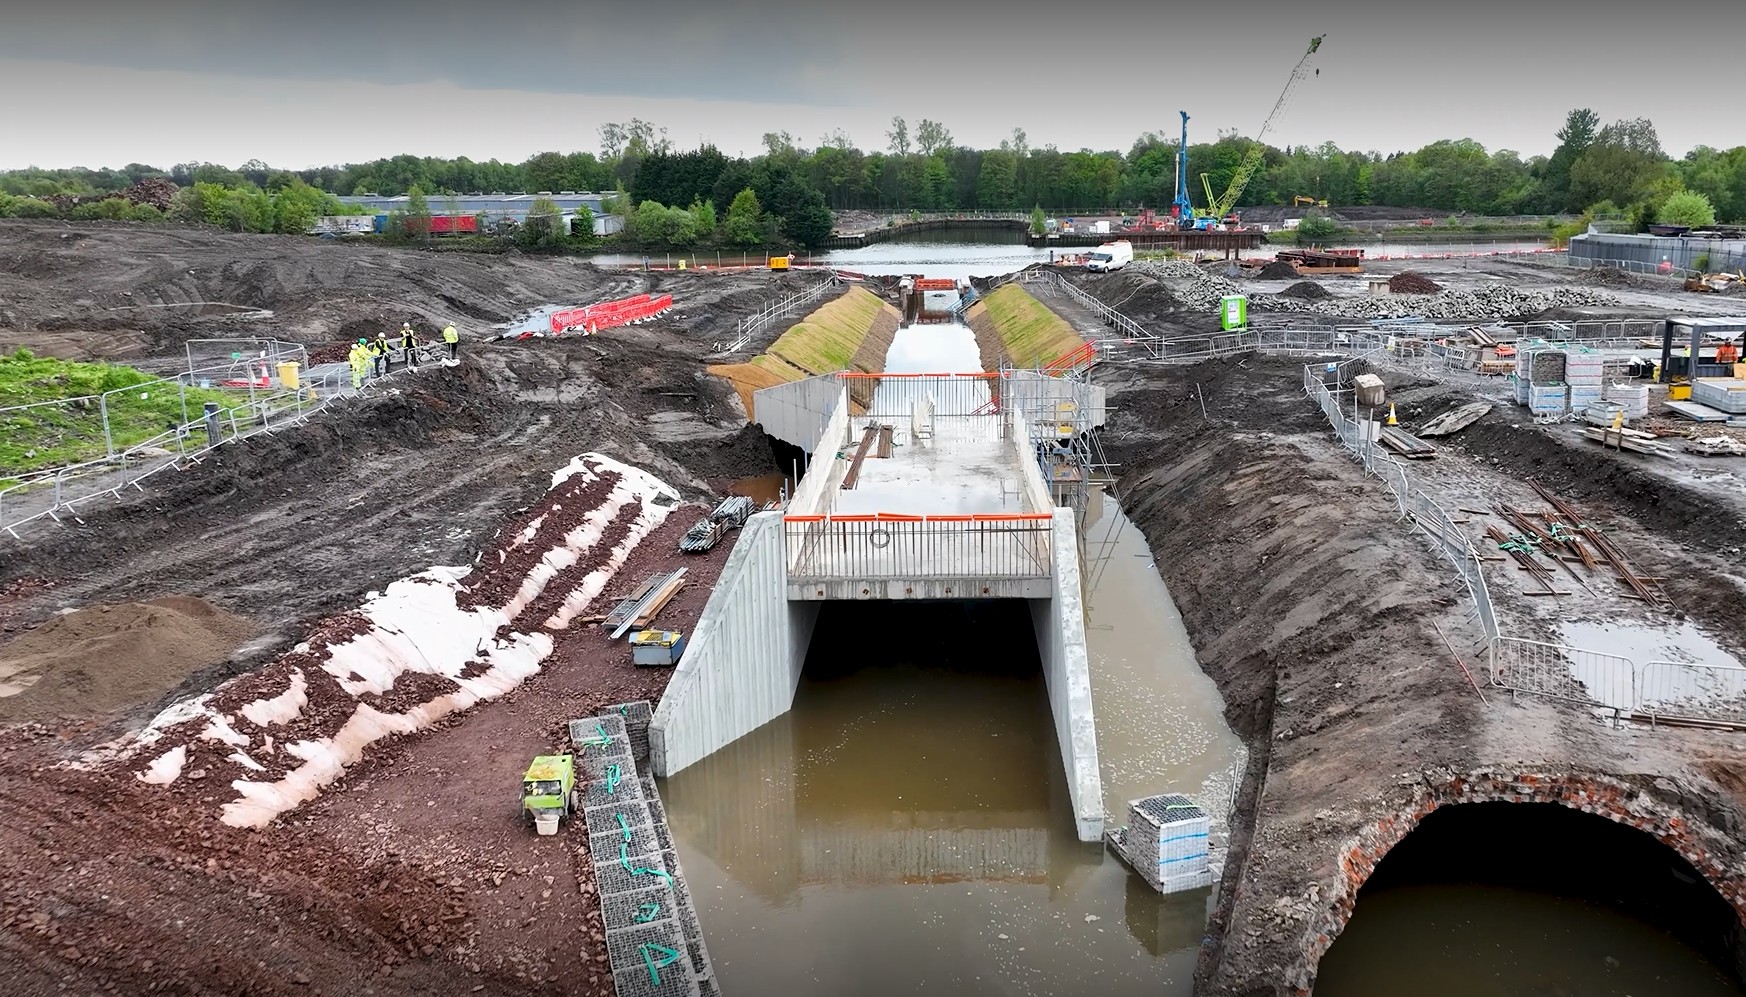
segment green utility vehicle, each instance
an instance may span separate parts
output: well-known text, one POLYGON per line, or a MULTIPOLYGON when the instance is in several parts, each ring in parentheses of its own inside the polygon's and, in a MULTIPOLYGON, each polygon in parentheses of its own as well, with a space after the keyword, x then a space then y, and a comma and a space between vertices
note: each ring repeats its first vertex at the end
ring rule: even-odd
POLYGON ((537 756, 531 763, 524 776, 521 795, 521 807, 524 818, 535 827, 539 835, 551 835, 557 832, 560 820, 573 816, 578 806, 578 799, 574 784, 575 774, 572 754, 537 756))

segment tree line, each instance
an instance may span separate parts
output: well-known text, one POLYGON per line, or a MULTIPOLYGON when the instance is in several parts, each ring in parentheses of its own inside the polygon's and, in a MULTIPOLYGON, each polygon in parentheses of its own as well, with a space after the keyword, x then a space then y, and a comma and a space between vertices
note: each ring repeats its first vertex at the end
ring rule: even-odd
MULTIPOLYGON (((1032 147, 1021 128, 990 150, 964 147, 937 121, 893 118, 882 151, 862 151, 839 130, 808 149, 786 132, 767 133, 757 157, 732 157, 711 146, 678 151, 659 127, 638 119, 600 129, 600 152, 542 152, 520 163, 400 156, 365 163, 286 171, 255 160, 235 168, 192 162, 161 170, 135 163, 120 170, 22 170, 0 175, 0 214, 42 213, 42 197, 117 191, 145 177, 164 176, 185 189, 208 185, 196 212, 260 230, 270 213, 258 198, 307 189, 326 194, 507 192, 617 191, 616 209, 627 217, 625 240, 657 245, 784 240, 811 244, 829 234, 831 210, 936 211, 980 209, 1082 213, 1168 207, 1174 197, 1176 141, 1169 133, 1146 132, 1125 152, 1032 147), (732 205, 749 190, 759 211, 742 210, 729 231, 732 205), (217 199, 213 187, 240 193, 217 199)), ((1746 148, 1698 148, 1678 160, 1665 154, 1652 123, 1644 118, 1604 124, 1591 108, 1570 111, 1550 155, 1526 157, 1467 139, 1439 140, 1414 151, 1388 154, 1342 150, 1334 144, 1263 149, 1263 167, 1243 193, 1238 206, 1290 204, 1299 195, 1337 205, 1377 205, 1476 215, 1609 214, 1632 224, 1746 222, 1746 148)), ((1188 147, 1191 200, 1204 206, 1201 178, 1219 193, 1255 142, 1234 133, 1188 147)))

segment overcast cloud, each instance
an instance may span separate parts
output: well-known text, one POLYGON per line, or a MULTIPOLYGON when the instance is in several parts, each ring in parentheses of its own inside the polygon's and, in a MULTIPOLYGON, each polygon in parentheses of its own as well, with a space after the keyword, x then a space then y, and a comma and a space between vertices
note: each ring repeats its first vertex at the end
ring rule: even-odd
POLYGON ((136 3, 60 0, 7 12, 0 34, 0 91, 11 95, 0 167, 263 160, 294 169, 403 153, 517 161, 539 150, 597 150, 600 124, 637 117, 660 124, 682 148, 710 141, 729 153, 754 153, 764 131, 789 131, 805 146, 841 127, 863 148, 882 149, 891 115, 940 120, 961 144, 987 146, 1022 127, 1033 145, 1126 150, 1143 130, 1176 131, 1178 108, 1190 112, 1190 141, 1210 140, 1223 129, 1254 135, 1312 34, 1329 38, 1271 141, 1393 152, 1456 136, 1530 155, 1549 152, 1567 110, 1590 105, 1605 120, 1650 116, 1669 152, 1746 144, 1746 116, 1733 112, 1740 86, 1735 50, 1746 33, 1746 3, 1702 0, 1680 6, 1677 31, 1663 8, 1531 3, 1423 7, 1355 0, 1317 10, 1277 2, 1222 5, 1012 3, 928 7, 910 2, 856 6, 778 2, 581 5, 545 0, 497 5, 319 0, 259 6, 204 0, 136 3), (115 108, 95 117, 68 108, 115 108))

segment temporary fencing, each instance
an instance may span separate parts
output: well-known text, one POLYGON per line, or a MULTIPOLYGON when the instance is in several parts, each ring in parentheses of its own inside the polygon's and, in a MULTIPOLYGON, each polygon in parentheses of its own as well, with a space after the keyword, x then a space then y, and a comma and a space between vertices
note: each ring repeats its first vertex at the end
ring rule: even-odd
POLYGON ((308 370, 303 346, 270 341, 204 340, 189 343, 190 370, 175 375, 95 395, 0 409, 0 424, 19 434, 51 428, 63 443, 84 433, 91 457, 71 463, 29 470, 0 468, 0 530, 21 540, 20 528, 35 522, 77 515, 91 503, 119 497, 129 487, 144 492, 143 481, 161 472, 183 470, 223 444, 298 425, 342 398, 366 396, 387 378, 372 379, 361 391, 350 388, 350 370, 335 364, 308 370))
POLYGON ((669 294, 654 296, 644 293, 625 298, 582 307, 558 310, 552 313, 549 324, 554 335, 579 329, 589 333, 648 320, 673 307, 673 297, 669 294))

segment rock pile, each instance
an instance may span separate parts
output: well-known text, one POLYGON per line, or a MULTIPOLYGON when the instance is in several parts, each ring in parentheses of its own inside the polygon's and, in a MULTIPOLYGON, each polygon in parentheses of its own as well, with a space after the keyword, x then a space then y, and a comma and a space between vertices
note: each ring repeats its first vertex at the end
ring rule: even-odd
POLYGON ((1254 275, 1257 279, 1276 280, 1293 280, 1299 276, 1299 272, 1295 266, 1289 262, 1276 260, 1260 270, 1254 275))
POLYGON ((1408 300, 1390 296, 1372 297, 1343 297, 1309 301, 1272 295, 1256 298, 1252 303, 1258 310, 1313 313, 1332 317, 1364 320, 1416 316, 1431 320, 1497 319, 1539 314, 1553 308, 1615 307, 1620 303, 1611 295, 1590 289, 1573 287, 1550 290, 1532 290, 1495 286, 1472 290, 1449 290, 1408 300))
POLYGON ((1332 293, 1315 281, 1305 280, 1291 285, 1279 292, 1277 296, 1282 298, 1306 300, 1320 300, 1332 297, 1332 293))
POLYGON ((1392 276, 1388 281, 1388 285, 1392 293, 1403 294, 1433 294, 1442 290, 1441 286, 1419 274, 1409 271, 1392 276))
MULTIPOLYGON (((1409 300, 1390 296, 1336 296, 1308 280, 1287 288, 1285 293, 1249 295, 1251 306, 1258 311, 1307 313, 1356 320, 1417 316, 1430 320, 1496 319, 1538 314, 1553 308, 1617 307, 1618 299, 1602 290, 1570 285, 1551 290, 1525 289, 1496 285, 1469 290, 1438 289, 1433 292, 1402 292, 1416 295, 1409 300)), ((1180 260, 1137 261, 1125 271, 1154 278, 1165 285, 1183 309, 1202 311, 1214 310, 1223 296, 1245 294, 1237 284, 1198 265, 1180 260)), ((1126 305, 1112 300, 1111 305, 1127 312, 1126 305)), ((1436 288, 1435 284, 1415 274, 1410 275, 1436 288)))
POLYGON ((1230 280, 1210 273, 1196 264, 1178 260, 1142 261, 1133 265, 1139 272, 1171 283, 1171 291, 1184 308, 1196 310, 1212 309, 1218 306, 1220 299, 1226 296, 1244 294, 1243 290, 1230 280))

